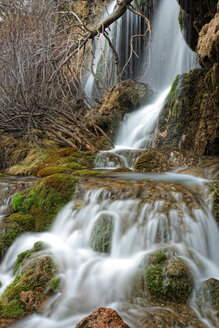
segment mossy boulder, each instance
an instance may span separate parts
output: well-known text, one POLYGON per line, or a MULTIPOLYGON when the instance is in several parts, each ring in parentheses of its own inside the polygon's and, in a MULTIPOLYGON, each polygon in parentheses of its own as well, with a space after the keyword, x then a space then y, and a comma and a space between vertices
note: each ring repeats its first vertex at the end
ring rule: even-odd
POLYGON ((113 228, 114 224, 113 221, 113 217, 108 214, 101 214, 96 220, 94 224, 91 232, 90 241, 89 243, 91 248, 95 251, 98 252, 106 253, 110 253, 112 240, 113 228))
POLYGON ((170 255, 167 251, 158 251, 145 259, 133 281, 130 294, 132 301, 136 302, 136 300, 141 299, 141 303, 145 304, 149 302, 167 302, 185 303, 188 301, 192 291, 193 285, 193 278, 189 269, 183 261, 174 255, 170 255))
POLYGON ((57 267, 54 261, 50 255, 41 254, 37 257, 37 251, 41 250, 39 242, 37 243, 32 250, 24 252, 18 256, 17 262, 15 268, 17 273, 14 279, 9 286, 8 286, 0 297, 0 313, 2 318, 21 318, 28 314, 32 313, 34 311, 39 309, 43 302, 49 297, 48 293, 51 282, 57 271, 57 267), (18 273, 19 266, 20 268, 18 273))
POLYGON ((183 261, 177 258, 168 259, 163 252, 158 252, 151 260, 146 268, 145 273, 145 282, 148 289, 151 297, 157 300, 161 300, 179 302, 179 303, 188 301, 192 291, 193 285, 193 280, 192 276, 190 272, 183 261))
MULTIPOLYGON (((119 125, 123 118, 125 114, 132 111, 141 105, 146 104, 150 102, 154 96, 153 90, 147 85, 143 83, 136 82, 132 80, 127 80, 120 83, 113 87, 111 91, 107 93, 102 101, 102 105, 98 108, 96 108, 88 113, 86 119, 91 122, 95 121, 96 124, 105 132, 112 142, 117 132, 119 125)), ((109 147, 112 148, 111 144, 109 147)))
POLYGON ((28 194, 24 194, 20 193, 14 196, 12 200, 13 207, 16 212, 1 222, 0 241, 0 248, 1 256, 5 255, 4 254, 18 236, 25 232, 36 231, 44 231, 48 230, 53 222, 55 217, 63 206, 73 197, 78 178, 73 175, 61 174, 55 174, 38 180, 36 185, 32 187, 28 194))
POLYGON ((160 173, 176 169, 179 167, 187 167, 196 164, 198 161, 198 156, 197 156, 191 152, 172 147, 162 147, 164 148, 149 149, 141 156, 139 157, 134 166, 134 170, 140 172, 145 172, 160 173))
POLYGON ((206 311, 208 316, 208 318, 212 320, 214 324, 218 325, 219 315, 219 280, 217 280, 212 278, 203 282, 200 287, 196 295, 196 303, 201 313, 205 314, 206 317, 206 311))
POLYGON ((155 143, 155 147, 162 147, 167 146, 176 147, 191 151, 198 155, 217 155, 219 152, 218 144, 219 132, 218 113, 205 82, 206 73, 206 69, 197 69, 187 73, 176 77, 171 89, 168 100, 161 113, 158 124, 158 131, 155 143))

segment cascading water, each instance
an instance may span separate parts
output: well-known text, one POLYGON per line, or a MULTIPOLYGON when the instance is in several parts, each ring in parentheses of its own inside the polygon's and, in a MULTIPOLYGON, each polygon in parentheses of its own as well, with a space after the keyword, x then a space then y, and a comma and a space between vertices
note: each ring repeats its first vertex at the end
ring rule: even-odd
MULTIPOLYGON (((153 20, 152 29, 152 36, 150 48, 150 54, 146 50, 145 61, 149 63, 146 69, 145 82, 149 83, 153 89, 159 91, 157 98, 152 104, 141 108, 131 114, 126 118, 122 122, 116 139, 114 144, 115 148, 105 152, 101 152, 97 155, 96 166, 100 168, 109 168, 122 166, 133 167, 133 160, 127 161, 123 155, 127 153, 127 149, 131 150, 152 147, 157 125, 158 118, 170 90, 170 86, 177 74, 181 74, 189 71, 197 65, 197 54, 190 50, 184 39, 180 30, 178 20, 179 6, 175 0, 164 0, 159 2, 157 11, 153 20)), ((134 158, 136 160, 135 151, 134 158)))
MULTIPOLYGON (((90 313, 98 306, 106 306, 116 309, 131 328, 144 328, 143 320, 146 312, 151 311, 158 317, 160 306, 147 306, 143 308, 128 301, 132 298, 132 285, 137 273, 147 264, 148 256, 159 250, 169 250, 169 257, 181 259, 193 274, 194 282, 191 304, 207 327, 217 327, 218 322, 215 316, 211 316, 206 309, 198 308, 196 295, 202 282, 210 278, 219 279, 219 257, 216 247, 219 237, 218 227, 212 215, 205 186, 206 181, 194 177, 174 174, 148 175, 127 176, 127 180, 116 180, 96 179, 97 189, 88 186, 86 193, 78 191, 73 201, 68 204, 60 211, 50 232, 26 234, 18 238, 8 251, 1 264, 0 272, 1 290, 2 292, 13 278, 13 269, 18 254, 25 250, 32 248, 34 243, 40 240, 45 242, 48 246, 40 255, 50 253, 58 264, 61 281, 61 292, 52 297, 45 305, 41 314, 34 314, 16 324, 17 328, 39 327, 44 328, 72 328, 86 315, 90 313), (109 222, 111 227, 110 248, 109 253, 98 252, 92 243, 93 229, 101 218, 109 222), (78 200, 80 205, 78 210, 78 200)), ((193 67, 193 54, 189 52, 183 39, 179 39, 179 28, 170 45, 167 41, 165 51, 161 46, 164 40, 161 36, 164 29, 170 30, 175 28, 172 19, 176 20, 178 8, 175 0, 164 0, 159 2, 159 9, 153 24, 158 24, 158 18, 167 17, 171 11, 172 16, 159 26, 159 42, 153 41, 158 32, 152 35, 152 51, 155 57, 162 51, 166 54, 165 70, 149 69, 147 77, 155 88, 162 92, 154 103, 135 112, 123 123, 116 142, 118 165, 113 159, 110 164, 101 153, 105 166, 113 167, 125 165, 131 167, 139 154, 139 148, 152 146, 157 119, 168 94, 170 84, 177 73, 182 73, 193 67), (135 159, 128 157, 132 148, 137 149, 135 159), (179 60, 180 65, 176 64, 175 56, 184 53, 179 60), (179 46, 185 50, 179 51, 179 46)), ((162 306, 162 311, 172 312, 171 308, 162 306)), ((115 149, 107 153, 115 156, 115 149)), ((155 60, 151 58, 150 65, 154 65, 155 60)), ((98 165, 101 166, 101 158, 98 165)))
MULTIPOLYGON (((128 181, 124 192, 124 185, 119 191, 117 184, 108 191, 105 187, 88 191, 81 195, 80 189, 76 199, 65 206, 58 216, 50 232, 38 234, 26 234, 17 239, 8 252, 1 265, 0 278, 3 283, 3 290, 12 278, 12 269, 18 254, 23 251, 32 247, 35 242, 40 240, 46 242, 48 246, 47 251, 52 254, 60 269, 59 275, 62 281, 62 293, 55 296, 44 307, 43 314, 35 314, 17 324, 16 327, 27 328, 31 327, 54 328, 68 328, 73 327, 87 314, 97 307, 102 306, 112 307, 118 311, 131 328, 142 327, 140 323, 130 314, 125 305, 130 297, 132 282, 147 256, 159 250, 171 249, 173 254, 185 262, 191 270, 195 279, 195 292, 201 281, 212 277, 219 280, 219 255, 215 246, 219 237, 219 231, 205 200, 204 183, 201 179, 195 178, 189 180, 187 176, 182 176, 177 180, 182 186, 182 190, 176 185, 168 197, 158 200, 151 198, 147 182, 143 185, 139 182, 128 181), (111 245, 111 251, 107 254, 99 253, 90 248, 92 244, 92 232, 96 223, 102 217, 113 222, 111 245), (204 195, 198 202, 193 195, 193 187, 204 195), (84 204, 81 209, 75 210, 78 199, 84 204), (185 204, 188 196, 190 205, 185 204), (189 183, 189 188, 183 185, 189 183), (180 192, 184 190, 185 194, 180 192)), ((164 184, 162 180, 167 180, 166 175, 157 175, 161 185, 156 182, 155 192, 160 192, 162 187, 165 194, 169 190, 168 183, 164 184)), ((173 182, 176 175, 169 175, 169 181, 173 182)), ((136 307, 135 317, 141 309, 136 307)), ((209 328, 214 326, 206 321, 209 328)))
MULTIPOLYGON (((144 56, 143 56, 145 44, 145 38, 143 37, 145 30, 145 22, 143 18, 129 11, 127 11, 118 21, 114 22, 107 31, 109 37, 118 55, 118 68, 123 80, 128 78, 137 79, 142 78, 142 67, 144 64, 144 56), (138 35, 140 36, 133 39, 133 49, 136 55, 133 54, 130 58, 131 51, 130 40, 133 35, 138 35)), ((112 50, 109 45, 108 41, 101 35, 94 39, 93 46, 94 59, 93 64, 93 70, 97 77, 105 86, 114 86, 118 81, 116 74, 115 63, 115 58, 112 50)), ((95 79, 92 74, 88 74, 84 88, 85 94, 88 98, 92 98, 98 95, 98 90, 96 86, 95 79)), ((116 6, 116 1, 111 1, 101 20, 103 20, 110 14, 111 14, 116 6)), ((142 6, 143 12, 146 6, 142 6)))

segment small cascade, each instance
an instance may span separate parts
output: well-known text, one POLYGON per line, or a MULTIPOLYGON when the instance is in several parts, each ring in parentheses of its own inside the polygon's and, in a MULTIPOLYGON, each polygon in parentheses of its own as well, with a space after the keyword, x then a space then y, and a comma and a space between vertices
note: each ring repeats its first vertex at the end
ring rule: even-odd
POLYGON ((153 146, 153 142, 156 134, 156 129, 159 116, 164 104, 170 90, 170 86, 177 74, 181 74, 189 71, 197 65, 197 54, 190 50, 185 41, 180 30, 178 21, 179 7, 176 0, 165 0, 158 3, 155 1, 153 6, 157 8, 155 17, 153 17, 151 46, 150 47, 150 54, 147 50, 145 53, 145 63, 147 63, 147 73, 145 77, 145 82, 149 83, 153 89, 159 91, 157 98, 152 104, 145 106, 125 117, 120 126, 115 142, 115 148, 108 151, 101 152, 97 155, 96 164, 96 168, 116 168, 124 166, 132 169, 136 158, 136 150, 142 149, 146 149, 153 146), (129 153, 128 160, 126 155, 129 153))
POLYGON ((108 151, 102 151, 97 154, 95 161, 96 167, 100 169, 108 169, 117 168, 123 166, 132 169, 137 159, 142 153, 146 148, 153 147, 153 143, 155 135, 157 122, 160 112, 163 107, 170 90, 170 86, 162 93, 161 93, 153 104, 145 106, 134 112, 126 119, 122 121, 115 143, 115 148, 108 151))
MULTIPOLYGON (((50 232, 29 234, 24 235, 17 239, 7 253, 2 263, 0 271, 0 279, 3 284, 2 291, 9 283, 13 276, 12 270, 18 254, 32 247, 34 243, 40 240, 48 243, 48 251, 59 265, 60 271, 59 275, 62 281, 62 294, 57 294, 44 306, 42 314, 35 314, 17 324, 16 327, 27 328, 31 327, 54 328, 66 328, 73 327, 86 315, 99 306, 112 307, 117 310, 132 328, 139 327, 138 322, 134 323, 127 313, 125 305, 130 297, 132 282, 140 268, 151 253, 167 249, 171 257, 181 259, 191 270, 195 282, 194 289, 194 294, 202 281, 211 278, 219 279, 219 255, 215 246, 219 237, 219 231, 206 202, 205 188, 201 179, 193 178, 189 188, 184 186, 184 176, 181 177, 181 187, 174 186, 168 194, 169 186, 161 181, 166 179, 164 174, 159 176, 160 183, 147 183, 128 181, 120 181, 121 189, 116 182, 111 181, 111 187, 105 187, 106 182, 102 181, 103 187, 82 192, 78 190, 75 199, 65 206, 58 215, 50 232), (95 235, 95 226, 101 226, 102 222, 110 222, 109 241, 110 245, 105 253, 100 252, 101 248, 101 238, 98 242, 98 233, 95 235), (193 196, 192 186, 199 190, 200 200, 193 196), (155 190, 155 194, 151 197, 151 190, 155 190), (77 208, 80 201, 80 209, 77 208)), ((170 179, 174 180, 174 174, 170 179)))
POLYGON ((6 182, 0 181, 0 223, 5 216, 8 212, 9 211, 9 207, 11 199, 11 193, 12 191, 8 183, 6 182))

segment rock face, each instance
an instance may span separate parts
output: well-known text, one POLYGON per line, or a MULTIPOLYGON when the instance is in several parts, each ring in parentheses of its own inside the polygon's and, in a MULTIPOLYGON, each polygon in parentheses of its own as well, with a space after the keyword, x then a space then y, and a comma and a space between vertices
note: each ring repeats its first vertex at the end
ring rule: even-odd
POLYGON ((206 81, 213 100, 218 110, 219 110, 219 3, 217 12, 214 17, 210 22, 210 23, 205 25, 202 29, 200 33, 197 47, 197 51, 199 58, 200 64, 204 67, 210 67, 210 69, 206 76, 206 81))
POLYGON ((197 44, 199 32, 201 31, 202 27, 212 19, 217 9, 217 0, 202 0, 204 1, 196 0, 177 0, 181 6, 181 10, 179 18, 182 29, 183 27, 184 35, 185 39, 191 48, 191 49, 195 50, 197 44))
POLYGON ((87 114, 86 120, 93 121, 108 135, 111 140, 113 140, 117 132, 119 125, 123 118, 125 114, 132 111, 141 105, 149 103, 153 99, 154 94, 153 90, 147 85, 143 83, 136 82, 132 80, 126 80, 116 85, 110 92, 106 94, 98 111, 95 109, 87 114))
POLYGON ((128 328, 129 326, 123 322, 123 321, 116 311, 113 310, 109 308, 108 308, 101 307, 96 310, 90 315, 84 318, 81 322, 77 324, 76 328, 128 328))
POLYGON ((160 116, 158 126, 158 131, 155 143, 156 147, 170 146, 188 150, 195 152, 198 155, 216 155, 219 153, 218 142, 219 135, 218 134, 218 113, 206 84, 205 78, 207 70, 203 69, 198 69, 176 77, 174 82, 167 102, 160 116))

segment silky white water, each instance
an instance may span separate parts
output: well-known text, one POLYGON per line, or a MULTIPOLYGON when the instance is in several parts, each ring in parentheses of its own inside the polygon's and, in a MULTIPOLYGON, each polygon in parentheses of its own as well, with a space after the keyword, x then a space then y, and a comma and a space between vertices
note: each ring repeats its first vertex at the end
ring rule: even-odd
MULTIPOLYGON (((137 271, 149 254, 168 248, 189 266, 194 278, 194 287, 191 299, 191 304, 207 327, 217 327, 217 320, 214 316, 210 322, 208 310, 198 310, 195 299, 196 292, 203 281, 212 278, 219 279, 219 254, 216 247, 219 239, 219 231, 212 214, 211 203, 208 198, 205 188, 206 181, 193 177, 174 174, 162 175, 133 175, 132 180, 128 175, 126 182, 130 191, 134 190, 134 180, 144 179, 155 180, 158 186, 160 181, 185 185, 191 193, 192 198, 194 187, 196 196, 193 200, 192 206, 186 203, 181 192, 176 192, 169 188, 168 192, 162 192, 158 200, 151 200, 151 193, 144 189, 141 195, 133 192, 132 197, 127 197, 123 190, 114 194, 105 187, 87 191, 84 195, 78 196, 60 211, 51 230, 44 233, 27 233, 18 238, 8 251, 1 264, 0 269, 1 293, 13 279, 13 269, 18 254, 33 247, 34 243, 40 240, 48 244, 48 248, 40 254, 52 254, 59 267, 58 275, 61 279, 61 292, 52 297, 44 306, 41 314, 34 314, 16 324, 16 328, 72 328, 85 316, 89 314, 99 306, 111 307, 117 311, 131 328, 142 328, 139 318, 145 310, 133 304, 128 304, 131 292, 130 287, 137 271), (111 217, 114 223, 113 227, 111 251, 107 254, 95 252, 90 246, 90 236, 95 223, 101 215, 111 217), (167 194, 171 199, 171 205, 167 212, 165 208, 167 194), (77 200, 81 201, 80 209, 77 209, 77 200)), ((160 2, 154 25, 155 30, 152 37, 152 54, 147 79, 155 89, 161 91, 153 103, 132 114, 123 122, 115 143, 116 148, 106 153, 110 155, 110 159, 105 159, 104 153, 100 153, 99 165, 110 168, 122 166, 132 167, 140 152, 139 148, 146 148, 153 145, 153 140, 156 130, 157 120, 165 102, 169 91, 169 86, 177 73, 185 72, 195 65, 193 54, 188 49, 180 34, 179 27, 175 28, 178 14, 178 6, 175 0, 164 0, 160 2), (168 31, 173 32, 174 37, 170 41, 161 35, 163 31, 169 35, 168 31), (136 149, 136 157, 129 157, 130 149, 136 149), (160 60, 161 52, 166 60, 160 60), (116 159, 112 159, 112 155, 116 155, 116 159)), ((91 95, 92 78, 88 82, 86 90, 91 95)), ((96 56, 95 65, 100 61, 96 56)), ((156 307, 152 309, 156 312, 156 307)))
MULTIPOLYGON (((167 247, 173 250, 177 256, 185 261, 190 268, 195 279, 195 289, 199 287, 200 282, 209 278, 219 279, 219 254, 216 247, 219 237, 219 232, 215 221, 211 214, 209 206, 206 202, 205 188, 202 180, 193 177, 190 184, 200 189, 200 200, 192 211, 184 202, 182 193, 172 192, 172 206, 168 212, 164 212, 165 199, 151 202, 150 196, 137 198, 134 192, 131 198, 127 199, 124 193, 118 193, 116 199, 111 192, 103 188, 87 191, 84 196, 78 197, 84 205, 80 210, 73 210, 78 199, 67 204, 59 214, 50 232, 26 234, 18 238, 8 251, 1 265, 0 274, 0 280, 3 284, 2 291, 11 282, 13 268, 17 255, 23 251, 32 247, 35 242, 40 240, 48 243, 48 250, 41 253, 49 252, 58 264, 60 270, 58 274, 62 281, 62 292, 54 296, 45 306, 42 314, 35 314, 15 326, 26 328, 33 327, 52 328, 68 328, 73 327, 86 315, 99 306, 105 306, 115 308, 131 327, 140 327, 138 323, 133 323, 131 314, 127 313, 125 305, 129 298, 131 283, 143 259, 149 254, 167 247), (109 255, 93 251, 90 247, 90 240, 91 232, 95 222, 103 214, 113 219, 114 224, 111 251, 109 255)), ((189 176, 181 176, 179 182, 189 181, 189 176)), ((166 179, 164 175, 158 175, 160 180, 166 179)), ((209 328, 215 326, 208 323, 209 328)))
POLYGON ((177 74, 181 74, 189 71, 197 65, 197 54, 190 49, 186 43, 180 30, 178 20, 179 10, 179 6, 176 0, 164 0, 159 2, 153 23, 152 30, 152 38, 150 42, 150 55, 146 52, 145 62, 147 62, 145 80, 155 90, 160 91, 155 100, 149 105, 144 106, 130 114, 126 115, 121 123, 115 142, 114 141, 115 148, 108 151, 99 153, 96 160, 96 167, 101 168, 108 168, 124 166, 132 169, 134 161, 128 161, 123 157, 124 149, 129 150, 153 147, 153 143, 156 133, 156 129, 159 115, 163 108, 167 97, 170 90, 170 86, 177 74), (116 155, 112 161, 111 153, 116 155))
POLYGON ((173 81, 176 75, 184 73, 189 71, 197 65, 197 54, 190 49, 186 43, 181 32, 178 19, 180 7, 176 0, 163 0, 158 2, 158 8, 155 14, 151 30, 152 30, 152 35, 150 51, 150 57, 145 59, 148 63, 147 70, 144 81, 148 83, 155 91, 161 91, 167 88, 173 81))

